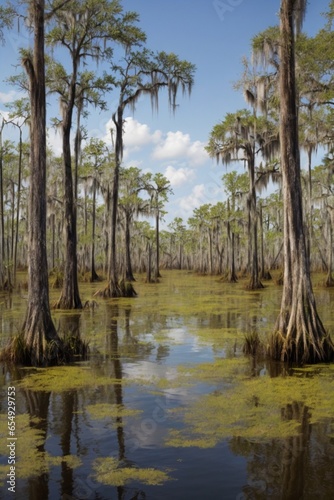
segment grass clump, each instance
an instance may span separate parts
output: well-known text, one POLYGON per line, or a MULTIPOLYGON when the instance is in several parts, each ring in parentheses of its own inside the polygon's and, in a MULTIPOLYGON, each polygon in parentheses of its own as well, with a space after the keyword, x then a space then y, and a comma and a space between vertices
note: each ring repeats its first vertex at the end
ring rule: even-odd
POLYGON ((265 348, 261 340, 258 332, 254 330, 251 331, 244 334, 243 351, 244 354, 249 355, 255 356, 259 354, 264 354, 265 350, 265 348))
POLYGON ((11 337, 6 346, 0 351, 0 360, 11 365, 36 366, 50 366, 59 365, 72 362, 75 360, 83 360, 87 359, 89 352, 89 343, 82 340, 78 335, 70 335, 63 338, 59 338, 48 340, 44 338, 41 339, 41 354, 36 358, 36 353, 33 347, 28 344, 22 331, 11 337))

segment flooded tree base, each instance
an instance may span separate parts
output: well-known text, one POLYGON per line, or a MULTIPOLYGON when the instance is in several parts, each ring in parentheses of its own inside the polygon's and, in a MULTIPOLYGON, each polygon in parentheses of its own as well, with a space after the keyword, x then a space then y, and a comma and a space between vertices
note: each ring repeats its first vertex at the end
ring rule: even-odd
POLYGON ((265 271, 261 274, 261 279, 269 281, 270 280, 272 280, 272 278, 271 274, 269 270, 265 271))
POLYGON ((265 286, 261 283, 260 279, 258 279, 251 277, 251 278, 247 285, 246 284, 246 289, 249 290, 254 290, 263 289, 264 287, 265 286))
POLYGON ((52 306, 53 309, 72 310, 82 309, 82 304, 80 298, 76 297, 71 297, 67 298, 62 293, 61 296, 52 306))
POLYGON ((228 272, 221 276, 220 281, 223 282, 232 283, 236 283, 238 282, 238 278, 236 274, 237 273, 228 273, 228 272))
POLYGON ((152 283, 152 284, 156 283, 160 283, 160 280, 157 278, 147 278, 143 281, 146 283, 152 283))
POLYGON ((284 281, 283 274, 283 272, 282 272, 279 277, 275 280, 275 283, 280 286, 282 286, 284 281))
POLYGON ((328 287, 334 287, 334 279, 332 275, 330 274, 328 274, 325 282, 325 286, 328 287))
POLYGON ((293 327, 288 327, 285 334, 282 333, 282 329, 274 332, 269 342, 268 353, 271 358, 275 360, 303 365, 308 364, 324 363, 334 361, 334 345, 329 335, 324 329, 319 319, 312 317, 309 313, 309 316, 295 321, 293 327))
POLYGON ((62 339, 59 337, 48 341, 43 334, 36 335, 33 345, 29 344, 24 333, 20 333, 12 338, 4 349, 0 352, 0 361, 13 365, 43 367, 67 364, 76 360, 83 360, 87 359, 89 352, 89 348, 88 343, 83 341, 77 336, 72 336, 62 339))
POLYGON ((107 286, 103 289, 97 291, 94 295, 95 297, 112 298, 133 297, 138 296, 132 284, 129 282, 122 280, 119 283, 117 282, 110 281, 107 286))
POLYGON ((264 344, 262 343, 259 335, 257 331, 253 331, 246 333, 244 336, 244 341, 242 349, 244 354, 247 355, 255 356, 259 355, 263 355, 265 352, 264 344))
POLYGON ((89 281, 92 282, 97 282, 101 281, 101 277, 97 274, 95 270, 94 269, 91 273, 89 281))

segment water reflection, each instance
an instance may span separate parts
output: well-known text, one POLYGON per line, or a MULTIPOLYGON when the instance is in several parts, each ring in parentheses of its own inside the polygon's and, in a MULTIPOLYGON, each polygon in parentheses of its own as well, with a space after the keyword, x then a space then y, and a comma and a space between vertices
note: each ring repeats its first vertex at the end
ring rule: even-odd
POLYGON ((333 454, 333 446, 325 433, 326 426, 322 425, 312 426, 310 422, 310 412, 303 402, 293 402, 282 409, 282 420, 296 420, 301 426, 298 434, 281 440, 275 439, 261 443, 242 438, 233 438, 230 443, 230 447, 233 453, 247 457, 248 484, 243 487, 238 499, 256 499, 260 500, 275 499, 288 500, 320 498, 324 500, 333 498, 331 488, 325 478, 333 475, 333 464, 330 458, 333 454))
MULTIPOLYGON (((47 435, 48 425, 48 414, 51 392, 41 392, 37 393, 30 390, 23 391, 26 402, 27 411, 30 417, 30 427, 41 432, 44 437, 47 435)), ((48 499, 49 495, 49 472, 43 472, 38 476, 32 477, 28 479, 28 500, 36 500, 40 498, 44 498, 48 499)), ((45 450, 45 440, 42 440, 41 444, 37 448, 37 452, 44 454, 45 450)))
MULTIPOLYGON (((41 432, 46 437, 37 445, 37 451, 61 458, 58 465, 50 465, 20 482, 20 496, 29 500, 84 500, 126 500, 135 499, 174 500, 213 498, 240 499, 331 499, 334 456, 333 424, 330 418, 320 423, 312 423, 311 411, 299 397, 292 403, 282 406, 281 419, 299 423, 299 432, 293 436, 282 439, 248 439, 239 437, 229 438, 208 449, 165 446, 164 441, 170 430, 177 429, 187 433, 190 424, 176 416, 174 409, 190 407, 204 395, 227 390, 235 380, 205 383, 194 375, 193 386, 181 383, 187 380, 185 365, 195 367, 221 358, 238 362, 244 332, 257 330, 262 336, 275 321, 281 291, 272 284, 263 291, 252 294, 244 291, 241 285, 232 286, 204 277, 180 276, 172 273, 170 277, 140 293, 141 284, 138 280, 139 297, 130 303, 126 300, 100 301, 97 308, 76 313, 55 312, 55 322, 60 333, 90 341, 91 360, 75 365, 90 375, 92 381, 110 379, 105 383, 94 383, 68 390, 57 389, 57 379, 53 391, 18 390, 17 413, 30 415, 30 427, 41 432), (101 457, 118 459, 121 467, 170 469, 175 480, 158 487, 144 485, 139 481, 119 486, 109 486, 96 481, 92 464, 101 457), (101 403, 144 411, 139 417, 124 417, 122 413, 97 420, 90 412, 90 407, 101 403), (68 456, 81 459, 81 466, 75 467, 68 456)), ((243 378, 291 377, 290 368, 255 357, 250 359, 243 378)), ((13 294, 12 303, 16 313, 6 308, 10 303, 0 307, 0 317, 3 337, 16 332, 18 323, 18 298, 13 294)), ((10 374, 4 373, 1 379, 2 389, 1 414, 6 412, 5 391, 11 380, 16 383, 30 372, 25 370, 10 374)), ((318 291, 323 304, 322 315, 326 324, 334 323, 330 306, 334 291, 318 291)))

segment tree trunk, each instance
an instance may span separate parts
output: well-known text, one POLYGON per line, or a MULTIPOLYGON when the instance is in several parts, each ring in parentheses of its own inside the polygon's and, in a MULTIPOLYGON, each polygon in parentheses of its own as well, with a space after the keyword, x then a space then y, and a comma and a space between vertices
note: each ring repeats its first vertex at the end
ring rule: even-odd
POLYGON ((18 183, 17 191, 16 210, 16 215, 15 238, 14 247, 13 270, 13 281, 14 287, 16 283, 17 263, 17 251, 18 245, 19 229, 20 213, 21 191, 22 164, 22 131, 20 127, 19 151, 19 160, 18 183))
POLYGON ((333 271, 333 238, 332 219, 333 209, 328 209, 332 211, 329 214, 327 211, 327 219, 328 241, 328 245, 327 243, 328 251, 327 249, 328 253, 327 259, 328 263, 327 266, 328 268, 326 280, 326 286, 328 287, 332 287, 334 286, 333 271))
POLYGON ((247 286, 248 290, 262 289, 263 285, 260 280, 259 276, 258 255, 257 228, 257 219, 256 200, 255 177, 255 156, 253 146, 248 163, 250 180, 249 205, 250 236, 250 280, 247 286))
POLYGON ((182 266, 183 254, 183 246, 180 242, 179 245, 179 267, 178 265, 179 270, 182 270, 182 266))
POLYGON ((81 309, 82 305, 79 293, 77 270, 77 224, 76 205, 75 201, 76 193, 76 185, 73 186, 72 164, 70 138, 72 123, 72 118, 75 100, 77 77, 77 72, 76 63, 74 62, 73 73, 69 91, 69 99, 63 114, 62 131, 63 162, 64 174, 64 198, 65 220, 65 261, 63 286, 61 296, 56 305, 57 308, 64 309, 81 309))
POLYGON ((292 362, 305 363, 329 361, 334 358, 334 346, 326 332, 317 311, 310 276, 310 264, 308 258, 303 225, 301 181, 300 176, 300 163, 298 137, 298 122, 296 102, 295 68, 294 51, 294 0, 282 0, 281 4, 280 21, 281 58, 280 67, 280 135, 284 214, 284 272, 283 291, 281 307, 269 348, 269 354, 275 359, 292 362))
POLYGON ((212 275, 213 273, 213 260, 212 243, 212 235, 210 227, 208 230, 208 237, 209 255, 209 274, 212 275))
POLYGON ((24 360, 17 359, 17 361, 35 365, 45 365, 57 362, 62 350, 62 343, 55 329, 51 316, 49 304, 48 271, 46 245, 46 113, 45 90, 44 43, 44 0, 34 0, 33 5, 34 45, 34 53, 33 60, 27 59, 24 63, 29 77, 31 110, 31 124, 30 129, 31 141, 29 207, 28 256, 29 260, 28 275, 28 304, 23 329, 23 338, 25 353, 24 360))
MULTIPOLYGON (((159 220, 159 208, 157 208, 156 219, 156 257, 155 276, 155 281, 158 282, 161 275, 159 270, 160 262, 160 247, 159 220)), ((158 198, 157 200, 157 206, 158 204, 158 198)))
POLYGON ((151 283, 152 281, 151 274, 152 276, 152 257, 151 259, 152 252, 152 248, 150 243, 148 243, 147 246, 147 262, 146 277, 146 281, 147 283, 151 283))
POLYGON ((118 281, 116 244, 117 224, 118 198, 119 182, 119 172, 121 159, 123 117, 121 111, 117 115, 117 119, 115 123, 117 131, 116 133, 115 156, 115 163, 113 175, 111 201, 111 223, 110 246, 109 280, 109 285, 108 283, 109 290, 108 295, 111 297, 121 296, 121 292, 118 281))
POLYGON ((260 229, 261 259, 261 279, 267 280, 271 280, 272 278, 270 273, 268 269, 266 272, 265 267, 264 246, 264 238, 263 221, 263 217, 262 206, 260 203, 260 229))
POLYGON ((103 290, 96 293, 105 297, 132 297, 136 295, 135 291, 130 282, 119 281, 117 263, 116 239, 117 231, 118 198, 119 192, 119 173, 123 151, 123 109, 120 105, 116 114, 112 117, 116 128, 115 159, 115 163, 113 177, 111 197, 111 223, 110 246, 108 278, 109 279, 107 287, 103 290))
POLYGON ((94 177, 93 182, 93 192, 92 223, 92 237, 91 258, 91 282, 93 282, 99 280, 99 277, 96 272, 95 267, 95 236, 96 214, 96 181, 94 177))
POLYGON ((4 266, 5 256, 5 240, 4 219, 4 200, 3 177, 3 146, 2 135, 5 122, 3 118, 0 130, 0 248, 0 289, 4 289, 5 279, 5 270, 4 266))
POLYGON ((130 246, 131 242, 130 233, 130 215, 127 211, 125 217, 125 250, 126 248, 125 255, 126 261, 125 265, 126 269, 126 280, 129 281, 136 281, 133 275, 131 259, 131 250, 130 246))
MULTIPOLYGON (((229 266, 228 281, 231 283, 235 283, 238 281, 237 276, 235 270, 235 235, 233 231, 231 230, 231 226, 229 221, 228 219, 227 226, 227 234, 229 245, 230 252, 229 253, 229 266)), ((232 198, 232 211, 234 214, 235 206, 234 201, 232 198)), ((228 199, 228 211, 230 214, 230 203, 228 199)))
POLYGON ((76 222, 76 213, 74 199, 73 181, 71 163, 70 135, 71 119, 68 112, 63 124, 63 150, 64 172, 64 189, 65 227, 65 260, 63 286, 61 296, 56 305, 59 309, 81 309, 82 305, 79 293, 77 270, 77 245, 76 222))

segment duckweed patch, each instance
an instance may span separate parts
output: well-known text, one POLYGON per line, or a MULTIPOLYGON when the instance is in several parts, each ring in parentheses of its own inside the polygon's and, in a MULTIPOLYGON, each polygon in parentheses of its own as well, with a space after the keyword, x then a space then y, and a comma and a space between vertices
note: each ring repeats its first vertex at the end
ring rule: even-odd
MULTIPOLYGON (((254 378, 239 378, 232 388, 203 396, 194 404, 173 412, 173 416, 178 415, 184 422, 187 431, 172 430, 166 444, 177 447, 200 446, 210 447, 222 440, 233 436, 259 440, 264 440, 294 436, 301 432, 301 423, 296 410, 295 418, 286 418, 286 409, 290 404, 294 407, 302 406, 307 409, 310 423, 317 423, 323 421, 330 421, 334 419, 334 382, 331 370, 330 376, 316 377, 282 377, 270 378, 266 376, 254 378)), ((212 369, 220 370, 221 362, 214 364, 212 369)), ((210 372, 209 380, 212 380, 210 372)))
MULTIPOLYGON (((42 449, 45 442, 45 432, 39 428, 41 420, 37 418, 31 418, 28 414, 16 415, 16 435, 20 437, 18 438, 15 451, 16 455, 16 462, 15 464, 17 477, 20 479, 26 479, 46 473, 54 466, 60 466, 64 461, 70 468, 75 468, 81 466, 81 461, 78 457, 70 455, 66 456, 54 456, 42 449)), ((0 451, 3 456, 7 456, 9 450, 6 448, 7 442, 8 430, 7 426, 8 420, 6 414, 0 414, 0 451)), ((5 473, 8 473, 8 467, 7 465, 5 473)), ((5 468, 2 466, 1 471, 5 468)))
POLYGON ((26 376, 18 385, 22 388, 29 389, 35 391, 44 391, 61 392, 71 390, 80 389, 86 387, 91 387, 104 386, 114 384, 120 384, 122 381, 105 376, 96 375, 89 367, 75 366, 59 366, 55 367, 37 369, 32 373, 26 376))
POLYGON ((217 359, 213 362, 202 363, 195 366, 180 366, 178 370, 183 381, 186 376, 189 383, 198 381, 212 384, 219 382, 231 382, 240 379, 242 379, 249 375, 249 361, 245 358, 233 357, 235 358, 221 358, 217 359))
POLYGON ((142 413, 142 410, 131 409, 127 408, 120 404, 115 404, 99 403, 94 405, 88 405, 86 408, 90 415, 94 419, 119 418, 136 416, 142 413))
POLYGON ((133 481, 138 481, 147 485, 156 485, 158 486, 163 484, 172 478, 166 472, 152 468, 145 468, 123 467, 117 459, 110 457, 105 458, 100 458, 95 461, 93 467, 95 473, 95 477, 97 481, 103 484, 113 486, 123 486, 133 481))

